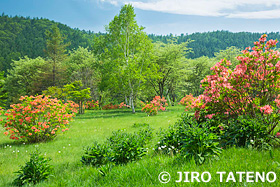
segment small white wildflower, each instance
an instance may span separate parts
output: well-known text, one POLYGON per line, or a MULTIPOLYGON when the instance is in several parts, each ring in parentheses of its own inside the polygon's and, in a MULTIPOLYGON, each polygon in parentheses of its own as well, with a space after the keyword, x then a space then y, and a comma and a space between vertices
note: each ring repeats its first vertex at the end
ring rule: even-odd
POLYGON ((14 150, 13 153, 15 152, 14 150))
POLYGON ((169 152, 171 149, 172 148, 168 148, 169 152))
POLYGON ((20 150, 16 151, 19 152, 19 151, 20 150))
POLYGON ((147 150, 149 149, 147 148, 146 148, 147 150))
POLYGON ((155 150, 154 147, 153 150, 155 150))
POLYGON ((65 147, 62 148, 65 149, 65 147))
POLYGON ((25 145, 25 143, 22 144, 25 145))
POLYGON ((175 147, 173 146, 170 147, 173 149, 175 149, 175 147))
POLYGON ((6 146, 9 147, 9 145, 6 146))
POLYGON ((26 151, 27 153, 27 150, 26 151))
POLYGON ((252 143, 255 141, 251 140, 249 141, 252 143))
POLYGON ((10 148, 12 147, 11 145, 10 148))
POLYGON ((157 143, 160 144, 160 142, 157 143))
POLYGON ((177 144, 180 145, 180 143, 177 144))
POLYGON ((7 146, 3 147, 6 148, 6 147, 7 146))
POLYGON ((158 147, 159 150, 161 150, 161 147, 158 147))
POLYGON ((38 147, 40 145, 35 145, 35 147, 38 147))
POLYGON ((71 146, 71 144, 68 145, 71 146))
POLYGON ((61 153, 61 151, 58 151, 58 153, 61 153))

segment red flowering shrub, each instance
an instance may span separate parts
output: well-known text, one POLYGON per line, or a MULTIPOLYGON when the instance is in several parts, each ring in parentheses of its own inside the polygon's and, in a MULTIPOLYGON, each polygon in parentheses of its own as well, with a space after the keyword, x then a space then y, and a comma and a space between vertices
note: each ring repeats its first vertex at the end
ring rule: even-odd
POLYGON ((181 99, 180 103, 178 103, 184 106, 186 106, 186 110, 190 110, 192 107, 191 108, 193 101, 194 103, 195 98, 192 94, 188 94, 190 95, 187 95, 181 99))
POLYGON ((91 100, 93 101, 87 101, 85 104, 85 108, 89 110, 98 110, 99 108, 99 101, 97 100, 98 101, 91 100))
POLYGON ((104 110, 117 109, 119 108, 119 105, 114 105, 111 103, 106 105, 105 105, 101 108, 104 110))
POLYGON ((149 115, 157 115, 159 110, 164 111, 166 110, 166 106, 168 106, 167 102, 166 104, 166 99, 164 97, 162 98, 159 96, 155 96, 153 100, 149 103, 146 103, 146 104, 142 102, 143 107, 142 110, 143 111, 147 113, 149 115))
POLYGON ((4 134, 10 136, 10 139, 21 140, 27 142, 38 142, 50 140, 54 138, 58 134, 60 129, 64 132, 64 131, 68 130, 68 125, 77 111, 78 105, 71 101, 66 103, 62 103, 62 101, 56 99, 52 99, 48 96, 39 95, 35 97, 33 96, 28 97, 28 96, 22 97, 18 100, 22 101, 18 104, 13 104, 9 110, 5 113, 6 119, 1 121, 6 131, 4 134))
POLYGON ((266 35, 263 35, 259 40, 254 43, 255 46, 251 49, 249 47, 242 51, 243 55, 237 57, 239 62, 234 70, 229 69, 230 61, 222 60, 211 68, 212 74, 201 81, 204 93, 201 95, 193 102, 192 107, 196 110, 195 115, 196 119, 211 118, 217 116, 224 119, 235 118, 242 115, 254 118, 257 114, 261 114, 268 128, 270 133, 274 130, 277 125, 280 118, 279 112, 280 102, 279 94, 280 88, 280 52, 272 49, 277 43, 277 41, 273 40, 266 41, 266 35))

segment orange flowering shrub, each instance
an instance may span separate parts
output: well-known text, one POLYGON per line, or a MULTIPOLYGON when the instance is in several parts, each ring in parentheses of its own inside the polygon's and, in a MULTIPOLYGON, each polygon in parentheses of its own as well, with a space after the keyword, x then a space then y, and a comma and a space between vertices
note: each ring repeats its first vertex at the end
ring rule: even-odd
POLYGON ((147 113, 149 115, 157 115, 159 110, 164 111, 166 110, 166 106, 168 106, 168 103, 165 102, 167 101, 163 96, 162 98, 159 96, 155 96, 153 100, 149 103, 146 103, 146 104, 142 102, 143 107, 142 110, 143 111, 147 113))
POLYGON ((98 101, 91 100, 93 101, 87 101, 85 104, 85 108, 89 110, 95 110, 99 109, 99 101, 97 100, 98 101))
POLYGON ((18 100, 22 101, 18 104, 13 104, 9 110, 4 114, 7 118, 1 121, 6 131, 4 133, 5 135, 10 136, 10 139, 21 140, 25 142, 40 142, 54 139, 61 129, 62 132, 68 130, 68 125, 77 112, 78 105, 71 101, 66 103, 62 103, 62 101, 55 99, 51 99, 50 96, 39 95, 35 97, 33 96, 23 96, 18 100))
POLYGON ((186 106, 186 110, 188 110, 192 109, 192 104, 196 98, 192 96, 194 95, 191 94, 187 95, 181 99, 180 103, 178 103, 184 106, 186 106))

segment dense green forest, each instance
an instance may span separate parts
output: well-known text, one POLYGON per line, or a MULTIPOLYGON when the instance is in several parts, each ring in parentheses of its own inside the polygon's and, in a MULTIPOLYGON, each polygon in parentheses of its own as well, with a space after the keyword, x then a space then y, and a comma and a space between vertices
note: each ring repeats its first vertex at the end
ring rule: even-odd
MULTIPOLYGON (((181 98, 190 93, 197 96, 203 92, 200 86, 200 81, 210 73, 210 68, 217 62, 224 58, 232 62, 232 69, 238 62, 235 57, 239 55, 244 48, 252 45, 262 34, 245 32, 235 33, 224 31, 218 31, 202 33, 184 34, 177 36, 169 35, 161 36, 152 34, 147 35, 143 27, 137 25, 133 7, 125 6, 117 16, 105 27, 106 33, 98 33, 70 28, 69 26, 42 18, 10 17, 4 14, 0 15, 0 78, 1 82, 0 87, 1 106, 8 106, 12 103, 16 103, 21 96, 26 95, 46 94, 54 96, 60 99, 67 99, 67 93, 76 93, 75 97, 99 100, 100 105, 105 105, 123 102, 131 106, 134 113, 134 105, 139 106, 141 101, 151 100, 155 95, 167 98, 169 104, 176 104, 181 98)), ((280 33, 268 33, 269 38, 279 39, 280 33)))
MULTIPOLYGON (((20 16, 9 17, 3 13, 0 17, 0 69, 6 72, 10 67, 12 60, 17 60, 21 57, 27 56, 30 58, 35 58, 39 56, 45 57, 44 51, 46 44, 46 39, 45 34, 46 30, 50 29, 53 24, 57 24, 58 27, 63 35, 67 36, 65 41, 72 43, 66 48, 69 50, 78 48, 79 46, 92 48, 94 36, 98 36, 102 33, 95 33, 91 31, 80 30, 76 28, 74 29, 64 24, 58 23, 42 18, 18 17, 20 16)), ((176 37, 179 44, 191 40, 188 47, 192 48, 193 52, 188 54, 188 58, 197 58, 203 56, 214 57, 215 52, 226 49, 227 47, 232 46, 242 49, 253 44, 261 35, 261 33, 254 33, 246 32, 234 33, 227 31, 215 31, 211 32, 187 34, 182 34, 178 36, 171 35, 160 35, 150 34, 148 35, 154 42, 159 41, 165 43, 176 37)), ((280 35, 277 31, 276 33, 269 33, 267 38, 280 39, 280 35)))
POLYGON ((73 29, 63 24, 54 22, 47 19, 40 18, 18 17, 20 16, 10 17, 3 13, 0 17, 0 69, 6 72, 10 67, 12 60, 17 60, 21 57, 27 56, 30 58, 35 58, 39 56, 45 57, 44 50, 46 46, 46 39, 45 32, 50 29, 52 25, 57 24, 58 27, 63 35, 67 36, 65 41, 72 43, 68 46, 68 50, 76 48, 80 46, 85 47, 91 47, 94 35, 100 35, 98 33, 94 33, 90 31, 82 31, 78 29, 73 29))
MULTIPOLYGON (((252 46, 254 41, 257 41, 258 39, 263 33, 259 33, 243 32, 235 33, 227 31, 216 31, 212 32, 197 33, 189 34, 182 34, 179 36, 177 36, 178 40, 178 44, 190 40, 194 41, 187 45, 193 49, 193 53, 190 53, 188 57, 191 58, 197 58, 203 56, 214 57, 214 53, 220 51, 218 50, 223 50, 230 46, 234 46, 241 49, 244 49, 249 46, 252 46)), ((175 37, 172 34, 163 36, 159 36, 153 34, 148 36, 154 41, 166 42, 170 39, 175 37)), ((280 32, 273 32, 268 34, 268 39, 277 39, 279 42, 280 36, 280 32)))

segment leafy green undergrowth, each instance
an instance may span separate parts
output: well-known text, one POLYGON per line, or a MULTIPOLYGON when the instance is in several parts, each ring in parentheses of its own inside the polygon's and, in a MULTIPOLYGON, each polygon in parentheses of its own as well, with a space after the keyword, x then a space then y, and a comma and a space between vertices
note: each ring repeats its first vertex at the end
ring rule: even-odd
MULTIPOLYGON (((223 152, 220 160, 204 164, 206 165, 197 166, 193 160, 189 162, 180 159, 176 157, 171 157, 159 154, 154 156, 151 155, 139 161, 122 166, 113 166, 107 165, 101 168, 97 168, 86 166, 80 166, 73 164, 62 166, 56 169, 56 178, 40 184, 39 186, 118 186, 186 186, 184 185, 191 186, 279 186, 277 179, 274 183, 246 183, 244 177, 242 183, 239 182, 235 183, 229 182, 227 184, 225 176, 222 183, 220 183, 220 179, 216 172, 227 171, 226 177, 229 172, 247 171, 258 172, 265 172, 267 173, 271 171, 275 172, 277 176, 280 176, 280 168, 278 162, 280 159, 280 151, 275 149, 274 154, 275 156, 273 160, 269 152, 249 151, 247 149, 239 148, 232 148, 223 152), (209 183, 176 183, 175 181, 179 178, 177 173, 178 171, 187 172, 197 172, 201 173, 207 171, 211 174, 212 178, 209 183), (169 173, 171 177, 170 183, 165 184, 159 183, 158 175, 164 171, 169 173), (72 168, 75 172, 71 172, 72 168)), ((234 176, 238 182, 238 175, 234 176)))
MULTIPOLYGON (((133 124, 138 123, 148 123, 155 131, 161 128, 167 128, 170 124, 174 124, 180 114, 184 111, 184 107, 180 106, 170 107, 166 112, 162 112, 155 116, 151 116, 149 117, 139 109, 136 114, 132 114, 130 109, 122 109, 103 111, 102 110, 96 111, 87 110, 85 114, 77 116, 70 126, 69 131, 59 135, 55 140, 45 143, 25 144, 11 140, 3 134, 5 130, 0 126, 0 186, 9 186, 15 178, 17 176, 13 173, 19 170, 21 165, 24 165, 29 159, 29 154, 37 149, 39 149, 41 153, 45 155, 52 160, 50 164, 54 166, 54 169, 64 168, 62 173, 67 173, 68 168, 71 175, 77 176, 81 174, 73 168, 80 168, 80 159, 84 152, 84 148, 93 144, 93 142, 103 143, 112 133, 112 131, 116 131, 120 129, 123 129, 128 132, 134 132, 140 128, 133 128, 133 124)), ((63 179, 55 177, 55 178, 50 179, 55 182, 60 181, 63 179)), ((61 173, 54 173, 55 176, 59 174, 61 173)), ((150 144, 154 146, 154 142, 150 144)))
POLYGON ((13 181, 16 177, 15 171, 18 171, 20 166, 29 160, 29 154, 38 148, 42 154, 51 159, 50 163, 54 169, 53 176, 47 180, 36 185, 37 186, 101 186, 279 186, 278 179, 273 183, 229 183, 219 183, 219 178, 216 172, 221 171, 231 172, 240 171, 266 172, 273 171, 280 177, 280 150, 275 148, 273 152, 268 151, 264 152, 240 148, 231 148, 224 150, 219 160, 206 163, 198 167, 193 160, 189 161, 184 160, 159 153, 155 154, 152 149, 158 140, 158 136, 154 138, 151 143, 147 145, 148 155, 144 156, 141 160, 123 165, 118 165, 114 166, 110 163, 101 167, 95 167, 83 165, 80 160, 86 146, 90 146, 95 142, 103 143, 115 130, 124 129, 128 132, 134 132, 143 127, 136 128, 132 125, 136 123, 147 123, 156 133, 160 128, 165 129, 171 124, 175 123, 184 109, 181 105, 175 107, 170 107, 168 111, 159 113, 159 115, 147 117, 146 114, 139 112, 133 115, 128 109, 120 110, 96 111, 88 111, 83 115, 78 115, 67 133, 60 135, 53 141, 45 143, 31 144, 16 143, 3 135, 3 129, 0 127, 0 186, 11 186, 13 181), (208 183, 174 183, 178 178, 178 171, 187 172, 202 172, 207 171, 211 173, 213 179, 208 183), (169 172, 171 176, 170 182, 166 184, 159 183, 158 175, 164 171, 169 172))

